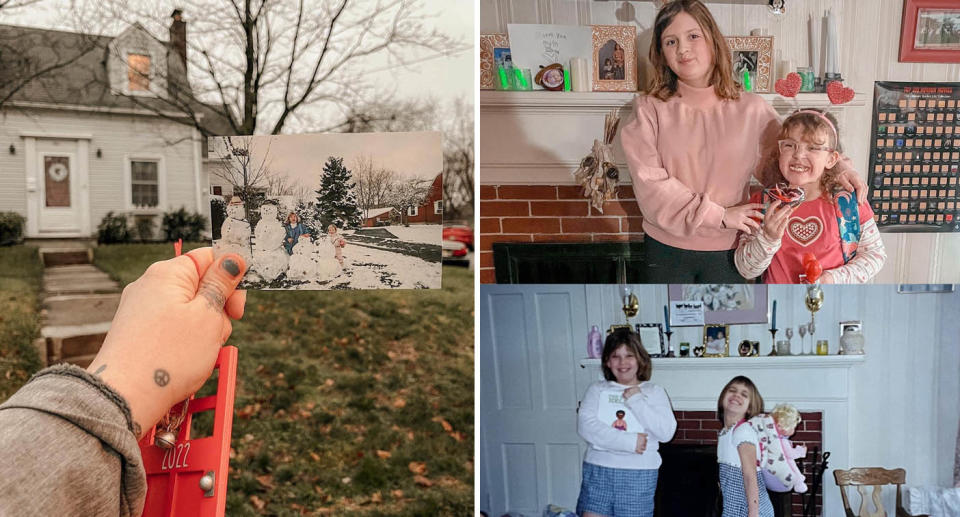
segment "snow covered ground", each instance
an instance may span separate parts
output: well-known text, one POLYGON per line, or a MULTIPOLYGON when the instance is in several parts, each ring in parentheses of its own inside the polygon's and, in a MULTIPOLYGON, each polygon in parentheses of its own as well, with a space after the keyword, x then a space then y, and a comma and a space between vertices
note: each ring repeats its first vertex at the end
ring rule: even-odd
POLYGON ((287 280, 284 275, 272 283, 251 282, 246 279, 240 284, 239 288, 270 290, 338 290, 361 289, 408 289, 441 288, 442 266, 440 262, 429 262, 418 257, 396 252, 352 244, 348 244, 344 251, 344 268, 335 276, 322 281, 297 281, 287 280))
POLYGON ((399 225, 395 225, 380 227, 397 236, 400 241, 423 243, 440 245, 442 238, 442 226, 438 224, 432 225, 413 225, 406 227, 399 225))

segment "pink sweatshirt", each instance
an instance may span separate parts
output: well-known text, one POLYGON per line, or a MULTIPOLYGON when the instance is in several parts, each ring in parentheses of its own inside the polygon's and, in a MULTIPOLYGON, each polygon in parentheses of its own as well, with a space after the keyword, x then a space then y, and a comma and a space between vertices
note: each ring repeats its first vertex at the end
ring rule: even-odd
POLYGON ((631 174, 635 195, 643 215, 643 230, 652 238, 667 245, 688 250, 715 251, 736 248, 737 230, 721 228, 724 208, 746 203, 750 178, 759 174, 763 154, 774 146, 780 123, 772 107, 756 94, 742 92, 739 100, 720 100, 712 87, 697 88, 678 82, 678 93, 665 102, 651 96, 637 96, 634 102, 635 119, 621 129, 621 142, 631 174))

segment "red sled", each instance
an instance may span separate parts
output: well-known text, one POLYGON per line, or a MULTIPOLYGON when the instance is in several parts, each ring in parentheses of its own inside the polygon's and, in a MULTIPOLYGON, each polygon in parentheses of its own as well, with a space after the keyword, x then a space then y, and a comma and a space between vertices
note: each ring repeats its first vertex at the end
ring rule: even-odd
MULTIPOLYGON (((220 351, 215 367, 219 372, 216 394, 198 399, 191 398, 186 416, 177 436, 176 445, 170 449, 163 449, 154 445, 156 428, 150 431, 139 443, 147 480, 146 498, 142 517, 222 517, 225 512, 231 434, 236 384, 236 372, 238 349, 233 346, 223 346, 220 351), (191 424, 195 414, 213 410, 214 414, 213 435, 191 440, 191 424)), ((178 403, 173 409, 176 415, 182 410, 178 403)))

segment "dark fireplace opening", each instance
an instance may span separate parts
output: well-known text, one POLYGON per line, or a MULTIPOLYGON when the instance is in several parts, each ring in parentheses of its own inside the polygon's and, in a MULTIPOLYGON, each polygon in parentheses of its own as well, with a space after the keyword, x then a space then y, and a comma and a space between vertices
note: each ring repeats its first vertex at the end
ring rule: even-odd
POLYGON ((643 242, 595 242, 589 243, 570 242, 566 243, 493 243, 493 251, 496 282, 500 284, 513 283, 527 284, 532 283, 619 283, 623 272, 628 283, 647 283, 653 281, 645 276, 643 242))
MULTIPOLYGON (((719 517, 722 513, 722 499, 719 488, 716 445, 684 444, 663 443, 659 450, 663 462, 660 468, 655 499, 655 517, 719 517)), ((775 517, 788 517, 792 515, 790 493, 768 492, 774 508, 775 517)))

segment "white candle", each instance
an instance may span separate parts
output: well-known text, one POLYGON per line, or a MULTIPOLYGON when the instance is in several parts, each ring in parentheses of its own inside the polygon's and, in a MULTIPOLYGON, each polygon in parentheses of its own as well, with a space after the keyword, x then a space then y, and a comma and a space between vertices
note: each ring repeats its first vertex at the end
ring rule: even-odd
POLYGON ((809 20, 810 44, 810 54, 811 66, 815 77, 819 77, 820 49, 820 27, 821 21, 811 16, 809 20))
POLYGON ((839 55, 838 34, 836 17, 832 14, 832 9, 828 11, 827 20, 827 30, 828 36, 827 43, 828 63, 825 72, 834 73, 839 73, 839 55))

